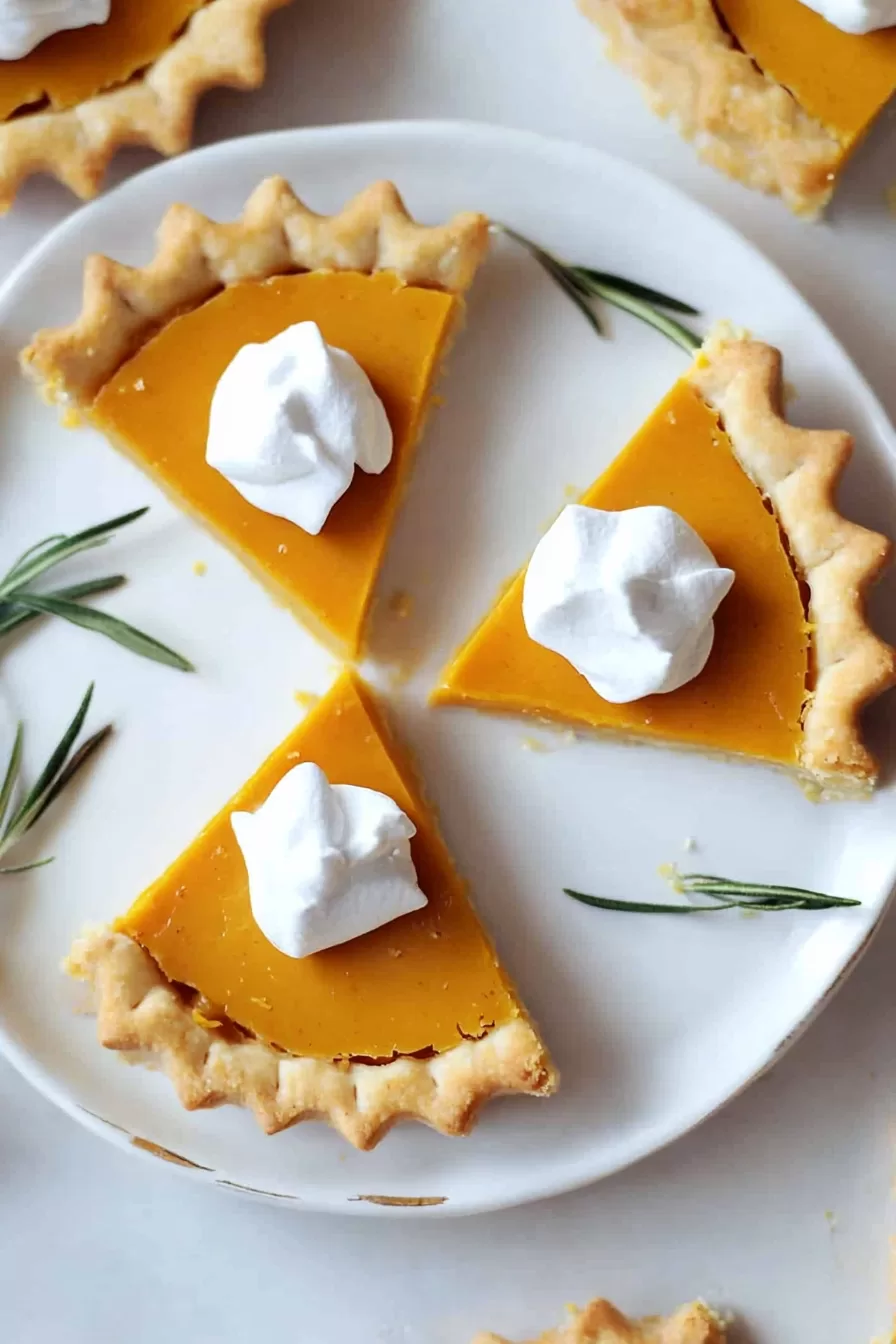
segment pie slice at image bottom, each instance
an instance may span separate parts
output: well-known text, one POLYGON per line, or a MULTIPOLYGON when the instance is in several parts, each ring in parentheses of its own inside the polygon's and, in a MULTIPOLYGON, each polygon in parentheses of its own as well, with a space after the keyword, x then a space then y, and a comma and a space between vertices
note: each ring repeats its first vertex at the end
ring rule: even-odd
MULTIPOLYGON (((595 1299, 584 1310, 572 1309, 566 1324, 541 1335, 529 1344, 725 1344, 727 1336, 723 1323, 712 1310, 700 1301, 684 1306, 668 1317, 651 1317, 638 1320, 631 1320, 605 1299, 595 1299)), ((511 1344, 507 1340, 493 1334, 480 1334, 472 1344, 511 1344)))
POLYGON ((357 1148, 369 1149, 399 1117, 421 1120, 448 1136, 468 1132, 482 1103, 499 1093, 551 1094, 558 1083, 552 1063, 468 897, 403 747, 396 741, 370 688, 347 671, 170 867, 112 926, 88 931, 74 943, 66 967, 72 975, 92 985, 101 1045, 148 1058, 165 1070, 187 1110, 232 1103, 250 1109, 267 1134, 312 1117, 326 1120, 357 1148), (332 784, 351 784, 389 795, 415 824, 410 851, 427 906, 348 942, 302 958, 287 956, 268 941, 252 916, 247 868, 231 827, 231 812, 256 810, 286 773, 300 762, 316 762, 332 784))

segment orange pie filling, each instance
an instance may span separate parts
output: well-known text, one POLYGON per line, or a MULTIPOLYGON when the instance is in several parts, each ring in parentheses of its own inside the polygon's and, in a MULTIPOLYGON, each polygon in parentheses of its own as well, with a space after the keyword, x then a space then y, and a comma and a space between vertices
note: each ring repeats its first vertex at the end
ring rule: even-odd
POLYGON ((843 146, 844 160, 896 90, 896 29, 884 29, 864 35, 847 34, 798 0, 716 0, 716 5, 731 34, 762 71, 788 90, 805 110, 823 124, 843 146))
POLYGON ((295 1056, 382 1063, 401 1055, 435 1055, 525 1015, 475 913, 417 783, 409 759, 391 735, 368 689, 347 672, 167 871, 117 923, 116 928, 136 940, 150 953, 168 979, 200 994, 201 1025, 215 1025, 221 1012, 242 1030, 295 1056), (316 762, 332 783, 348 783, 380 791, 392 797, 418 828, 410 845, 419 883, 428 899, 427 906, 350 942, 298 960, 284 954, 267 941, 252 917, 246 868, 229 820, 233 810, 256 810, 286 772, 300 761, 316 762))
POLYGON ((317 271, 233 284, 195 310, 173 319, 116 372, 98 393, 88 414, 92 422, 141 465, 176 502, 211 528, 320 638, 348 658, 358 657, 375 582, 407 480, 443 354, 463 304, 454 294, 404 284, 395 274, 317 271), (240 347, 249 342, 264 342, 292 324, 307 320, 316 322, 327 342, 354 355, 382 399, 393 431, 393 456, 388 468, 378 476, 357 469, 350 488, 335 505, 319 535, 310 535, 294 524, 253 507, 205 458, 210 403, 218 380, 240 347))
POLYGON ((123 84, 160 57, 167 50, 191 17, 208 0, 113 0, 108 22, 54 34, 25 56, 17 60, 0 62, 0 119, 7 120, 21 110, 43 110, 44 105, 55 112, 70 108, 105 90, 123 84))
POLYGON ((734 570, 735 583, 715 614, 715 639, 709 661, 699 676, 675 691, 620 705, 603 700, 567 660, 529 639, 522 617, 523 572, 513 581, 504 596, 446 670, 431 702, 528 715, 591 729, 755 758, 792 768, 798 767, 802 732, 801 720, 810 672, 809 633, 801 590, 772 512, 740 466, 716 412, 707 405, 686 379, 680 380, 629 444, 582 498, 582 504, 609 511, 648 505, 665 506, 682 516, 709 546, 719 565, 734 570))

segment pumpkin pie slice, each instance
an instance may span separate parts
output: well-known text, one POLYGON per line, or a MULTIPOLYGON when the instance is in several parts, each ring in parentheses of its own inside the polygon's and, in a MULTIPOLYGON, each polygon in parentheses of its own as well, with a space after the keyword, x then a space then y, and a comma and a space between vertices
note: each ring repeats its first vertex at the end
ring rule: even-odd
POLYGON ((372 595, 432 397, 433 384, 463 314, 463 297, 487 248, 488 222, 480 214, 459 214, 443 226, 425 227, 411 220, 394 185, 375 183, 334 216, 315 215, 300 202, 282 178, 270 178, 257 187, 236 224, 215 224, 186 205, 173 206, 162 221, 154 261, 137 270, 96 255, 86 262, 82 315, 69 327, 40 332, 22 356, 22 366, 51 399, 73 409, 137 463, 180 505, 213 531, 324 642, 350 661, 360 655, 372 595), (324 340, 354 356, 383 402, 393 435, 392 461, 379 476, 358 470, 318 535, 252 505, 205 459, 209 409, 218 380, 242 345, 266 340, 302 321, 316 321, 324 340))
POLYGON ((764 762, 794 773, 814 796, 837 798, 867 794, 877 782, 878 765, 861 736, 860 709, 896 680, 895 652, 872 632, 865 617, 865 593, 891 553, 888 539, 842 518, 834 503, 835 488, 853 447, 847 432, 798 429, 783 420, 781 354, 770 346, 718 329, 709 338, 692 365, 623 451, 582 497, 581 504, 609 511, 652 505, 673 509, 700 535, 720 565, 735 571, 734 585, 716 613, 713 650, 703 671, 679 689, 621 704, 606 702, 565 658, 528 638, 522 611, 524 572, 517 577, 445 671, 431 702, 532 716, 579 729, 764 762))
POLYGON ((108 164, 119 146, 145 143, 168 157, 182 152, 190 145, 195 107, 201 94, 216 85, 250 90, 262 84, 265 71, 263 31, 267 16, 290 0, 112 0, 107 22, 55 33, 21 58, 0 61, 0 210, 8 209, 22 180, 37 172, 49 172, 83 199, 97 194, 108 164))
POLYGON ((608 54, 639 81, 653 110, 674 119, 685 138, 694 141, 702 158, 752 188, 779 194, 796 213, 813 217, 828 203, 847 159, 896 90, 896 27, 861 35, 845 33, 799 0, 578 0, 582 11, 602 28, 608 39, 608 54))
MULTIPOLYGON (((697 1302, 682 1307, 668 1317, 651 1317, 638 1320, 630 1319, 605 1299, 595 1299, 582 1310, 571 1308, 567 1322, 557 1329, 548 1331, 530 1344, 725 1344, 727 1333, 720 1319, 703 1303, 697 1302)), ((491 1334, 476 1336, 472 1344, 511 1344, 505 1338, 491 1334)))
POLYGON ((468 1132, 482 1103, 497 1093, 550 1094, 558 1081, 548 1056, 475 912, 423 795, 407 753, 394 738, 370 690, 348 671, 161 877, 111 927, 88 932, 73 945, 67 968, 94 988, 100 1042, 109 1049, 150 1056, 167 1072, 187 1110, 230 1103, 250 1108, 267 1134, 311 1118, 324 1118, 360 1149, 372 1148, 399 1117, 414 1118, 452 1136, 468 1132), (231 813, 257 810, 283 776, 299 762, 317 763, 332 784, 353 784, 389 795, 417 826, 410 849, 420 885, 428 905, 349 942, 296 959, 271 944, 253 920, 246 867, 231 824, 231 813))

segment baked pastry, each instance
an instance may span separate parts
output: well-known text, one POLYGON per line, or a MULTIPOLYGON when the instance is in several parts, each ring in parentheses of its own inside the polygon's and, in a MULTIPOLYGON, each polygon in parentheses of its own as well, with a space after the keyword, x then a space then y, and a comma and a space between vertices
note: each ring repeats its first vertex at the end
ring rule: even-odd
POLYGON ((86 261, 83 312, 72 326, 40 332, 22 356, 22 366, 50 398, 79 413, 140 465, 174 499, 232 548, 264 583, 340 655, 353 660, 361 652, 368 609, 442 361, 463 314, 463 297, 487 248, 488 222, 480 214, 460 214, 442 226, 426 227, 412 222, 394 185, 373 184, 334 216, 318 216, 302 205, 282 178, 269 178, 255 190, 237 223, 217 225, 183 204, 171 207, 160 226, 156 257, 138 270, 96 255, 86 261), (252 505, 205 458, 209 410, 219 379, 239 349, 312 319, 328 342, 353 356, 383 401, 393 432, 392 461, 380 475, 358 471, 318 535, 252 505), (171 426, 177 425, 177 453, 171 451, 171 426))
POLYGON ((865 593, 891 553, 890 541, 839 516, 834 500, 837 483, 853 448, 846 432, 797 429, 783 419, 781 357, 776 349, 719 328, 710 336, 692 365, 621 454, 583 496, 582 505, 613 511, 654 504, 676 511, 736 577, 715 618, 715 641, 705 670, 678 689, 619 704, 604 700, 568 660, 529 638, 522 611, 524 573, 519 575, 447 668, 431 701, 527 715, 603 733, 761 761, 794 773, 813 796, 848 798, 868 794, 877 780, 878 766, 862 737, 860 710, 896 680, 895 652, 872 632, 865 617, 865 593))
POLYGON ((230 1103, 250 1108, 267 1134, 311 1118, 325 1119, 358 1149, 372 1148, 399 1117, 413 1118, 451 1135, 467 1133, 481 1104, 497 1093, 550 1094, 558 1081, 548 1054, 473 910, 403 748, 394 738, 369 688, 347 672, 186 850, 112 927, 88 931, 72 946, 67 969, 94 989, 99 1039, 104 1046, 162 1065, 187 1110, 230 1103), (230 823, 232 811, 256 810, 287 772, 306 760, 318 764, 332 783, 357 785, 392 798, 416 826, 410 852, 428 905, 352 940, 297 959, 270 943, 253 918, 246 864, 230 823))
MULTIPOLYGON (((572 1309, 566 1324, 543 1334, 530 1344, 725 1344, 726 1332, 721 1320, 705 1304, 697 1302, 681 1308, 668 1318, 652 1317, 636 1321, 630 1319, 604 1299, 595 1299, 584 1310, 572 1309)), ((472 1344, 510 1344, 506 1340, 492 1334, 476 1336, 472 1344)))
POLYGON ((168 157, 182 152, 190 145, 194 112, 199 96, 214 86, 252 89, 262 84, 265 71, 263 31, 267 16, 290 0, 153 0, 113 0, 108 22, 56 33, 20 59, 0 61, 0 211, 9 207, 22 180, 35 173, 48 171, 83 199, 97 194, 108 163, 119 147, 145 143, 168 157))
POLYGON ((701 158, 751 187, 781 195, 791 210, 812 217, 826 206, 849 155, 896 90, 896 28, 856 36, 842 31, 797 0, 579 0, 580 9, 606 33, 608 54, 639 81, 653 110, 673 118, 684 136, 695 143, 701 158))

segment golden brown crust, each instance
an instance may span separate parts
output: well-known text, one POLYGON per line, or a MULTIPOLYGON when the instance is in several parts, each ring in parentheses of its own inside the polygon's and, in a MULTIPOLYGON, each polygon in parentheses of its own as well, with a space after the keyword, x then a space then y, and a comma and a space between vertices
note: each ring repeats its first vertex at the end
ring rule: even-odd
POLYGON ((896 652, 870 630, 865 613, 866 592, 890 557, 890 540, 841 517, 834 500, 839 479, 852 453, 853 440, 846 431, 807 430, 789 425, 783 417, 782 358, 778 350, 759 342, 734 337, 721 326, 709 337, 688 376, 701 395, 719 412, 741 465, 773 506, 799 574, 808 585, 815 681, 805 709, 801 765, 808 779, 818 785, 824 797, 843 797, 870 792, 876 782, 879 767, 862 740, 860 713, 864 705, 896 682, 896 652))
POLYGON ((190 145, 195 108, 201 95, 216 85, 248 90, 260 86, 265 75, 264 26, 268 15, 291 0, 210 0, 190 18, 184 31, 161 56, 138 77, 69 109, 21 115, 0 124, 0 212, 9 208, 23 179, 42 171, 49 172, 84 200, 97 193, 111 158, 120 147, 133 144, 148 145, 167 157, 183 152, 190 145))
MULTIPOLYGON (((605 1299, 595 1299, 583 1310, 573 1309, 566 1325, 545 1333, 530 1344, 725 1344, 726 1332, 720 1319, 704 1303, 696 1302, 681 1308, 668 1318, 651 1317, 632 1321, 605 1299)), ((507 1340, 492 1334, 476 1336, 472 1344, 510 1344, 507 1340)))
POLYGON ((40 331, 20 357, 24 373, 42 386, 50 399, 85 405, 112 374, 152 333, 178 313, 198 306, 228 283, 305 270, 324 269, 396 272, 405 282, 460 293, 468 288, 488 246, 488 220, 480 214, 462 213, 440 226, 424 226, 411 219, 395 186, 385 181, 369 186, 333 216, 315 214, 299 200, 283 177, 265 179, 251 195, 238 221, 217 224, 185 204, 172 205, 161 220, 154 259, 144 267, 133 268, 96 254, 85 262, 82 312, 71 326, 40 331))
POLYGON ((380 1066, 288 1056, 256 1040, 223 1040, 221 1032, 197 1022, 189 1004, 172 987, 150 955, 128 936, 102 928, 88 931, 74 944, 66 964, 67 972, 93 986, 99 1042, 110 1049, 155 1058, 172 1081, 182 1105, 190 1110, 230 1103, 251 1109, 263 1130, 270 1135, 306 1119, 325 1119, 358 1149, 372 1149, 399 1118, 417 1119, 448 1135, 462 1135, 471 1129, 480 1106, 492 1096, 505 1093, 551 1094, 558 1080, 546 1051, 531 1024, 522 1016, 476 1040, 467 1040, 430 1060, 401 1058, 380 1066))
POLYGON ((608 55, 638 80, 654 112, 673 118, 683 136, 694 142, 702 159, 754 189, 779 194, 796 214, 817 215, 830 200, 843 150, 836 136, 802 108, 789 91, 756 67, 749 55, 738 49, 720 21, 711 0, 579 0, 580 9, 606 33, 608 55))

